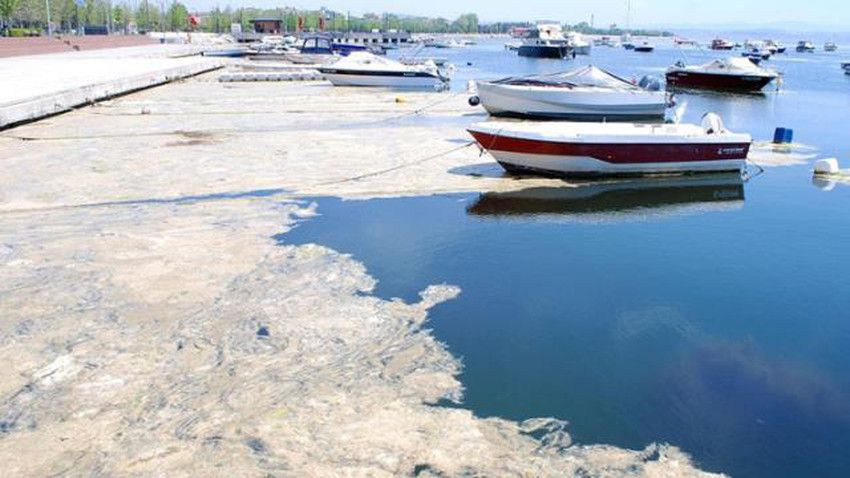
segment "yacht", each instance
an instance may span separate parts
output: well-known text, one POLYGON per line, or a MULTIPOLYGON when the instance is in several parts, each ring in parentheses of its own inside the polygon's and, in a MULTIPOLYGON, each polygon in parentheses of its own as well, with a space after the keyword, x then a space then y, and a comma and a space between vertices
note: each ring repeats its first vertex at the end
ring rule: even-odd
POLYGON ((578 55, 589 55, 591 48, 591 43, 585 40, 581 34, 577 32, 567 32, 566 37, 568 46, 578 55))
POLYGON ((661 89, 660 81, 644 81, 637 85, 595 66, 588 66, 571 71, 545 75, 510 77, 494 81, 477 82, 477 99, 472 98, 470 104, 480 103, 491 115, 582 120, 619 120, 660 119, 664 117, 666 108, 672 104, 672 98, 661 89))
POLYGON ((517 50, 518 56, 538 58, 551 58, 562 59, 570 56, 572 52, 559 24, 553 23, 544 23, 540 22, 535 29, 529 29, 526 33, 521 44, 517 50))
POLYGON ((836 43, 835 43, 831 41, 827 41, 824 46, 824 51, 828 52, 832 52, 837 51, 838 48, 836 43))
POLYGON ((799 52, 806 52, 811 53, 815 51, 815 48, 813 44, 809 41, 799 41, 796 47, 796 51, 799 52))
POLYGON ((735 45, 731 42, 727 40, 719 38, 712 40, 712 42, 709 49, 716 50, 732 50, 735 45))
POLYGON ((754 64, 746 58, 732 57, 725 59, 718 59, 702 65, 687 66, 680 61, 666 71, 667 86, 674 88, 690 88, 737 91, 742 92, 757 92, 779 76, 775 71, 762 68, 754 64))
POLYGON ((786 47, 780 42, 769 39, 765 39, 764 42, 765 47, 774 54, 781 54, 786 52, 786 47))
POLYGON ((406 65, 396 61, 365 52, 353 52, 334 63, 317 68, 334 86, 369 86, 399 88, 431 88, 439 90, 447 88, 449 80, 432 61, 427 61, 421 64, 411 65, 406 65))
POLYGON ((655 46, 647 41, 642 41, 639 45, 635 45, 633 49, 634 49, 635 52, 641 52, 646 53, 654 51, 655 47, 655 46))

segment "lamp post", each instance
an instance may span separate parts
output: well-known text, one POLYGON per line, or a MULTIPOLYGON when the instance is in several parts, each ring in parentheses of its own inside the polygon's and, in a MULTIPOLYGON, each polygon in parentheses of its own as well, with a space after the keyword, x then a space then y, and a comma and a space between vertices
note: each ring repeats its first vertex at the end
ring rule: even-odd
POLYGON ((52 36, 52 28, 50 14, 50 4, 49 0, 45 0, 46 8, 47 22, 48 32, 48 36, 52 36))

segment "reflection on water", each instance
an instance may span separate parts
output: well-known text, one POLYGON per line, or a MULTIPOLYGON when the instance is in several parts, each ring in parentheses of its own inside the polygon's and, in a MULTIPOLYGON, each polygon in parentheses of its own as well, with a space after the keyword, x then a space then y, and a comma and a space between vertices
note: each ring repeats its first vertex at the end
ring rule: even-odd
POLYGON ((741 207, 744 199, 743 181, 740 174, 724 174, 683 177, 653 178, 603 182, 591 182, 561 187, 531 188, 509 193, 484 193, 466 210, 473 216, 489 217, 562 216, 585 220, 597 220, 638 218, 643 219, 687 212, 702 212, 710 210, 733 209, 741 207))
POLYGON ((850 323, 848 316, 850 249, 839 246, 850 240, 850 187, 836 187, 828 195, 810 185, 808 165, 772 169, 745 184, 734 174, 574 184, 495 194, 469 194, 357 201, 317 198, 319 215, 279 238, 288 243, 315 242, 354 256, 378 279, 377 296, 415 301, 426 284, 450 283, 461 287, 461 296, 431 310, 433 331, 464 364, 465 405, 481 416, 500 416, 520 420, 544 415, 567 419, 575 441, 640 448, 651 442, 665 441, 684 447, 703 468, 739 476, 848 476, 850 469, 850 355, 850 323), (826 238, 836 247, 823 247, 826 238))

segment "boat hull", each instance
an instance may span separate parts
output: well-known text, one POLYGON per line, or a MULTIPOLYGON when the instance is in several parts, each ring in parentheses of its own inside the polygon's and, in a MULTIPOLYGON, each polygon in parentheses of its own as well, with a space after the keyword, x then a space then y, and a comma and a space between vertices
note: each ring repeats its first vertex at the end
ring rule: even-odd
POLYGON ((571 47, 577 56, 578 55, 590 55, 591 51, 591 47, 588 43, 587 45, 575 45, 571 47))
POLYGON ((740 172, 744 167, 751 143, 729 142, 720 140, 714 141, 663 143, 599 143, 546 141, 493 134, 469 129, 470 134, 509 172, 540 174, 550 176, 588 177, 597 176, 628 176, 654 174, 716 172, 740 172))
POLYGON ((662 92, 635 93, 631 92, 589 92, 566 88, 501 85, 484 82, 479 82, 477 90, 482 105, 491 115, 539 118, 584 120, 626 120, 663 118, 667 105, 666 95, 662 92))
POLYGON ((518 56, 536 58, 547 58, 562 59, 568 57, 570 54, 570 49, 566 46, 556 46, 550 45, 546 46, 540 45, 521 45, 517 50, 518 56))
POLYGON ((734 91, 751 92, 756 92, 761 90, 775 78, 770 76, 748 75, 732 75, 677 71, 671 71, 666 74, 666 78, 668 87, 691 88, 734 91))
POLYGON ((390 72, 351 70, 326 67, 318 69, 326 79, 336 86, 354 86, 400 88, 436 88, 444 84, 444 80, 435 75, 425 72, 390 72))

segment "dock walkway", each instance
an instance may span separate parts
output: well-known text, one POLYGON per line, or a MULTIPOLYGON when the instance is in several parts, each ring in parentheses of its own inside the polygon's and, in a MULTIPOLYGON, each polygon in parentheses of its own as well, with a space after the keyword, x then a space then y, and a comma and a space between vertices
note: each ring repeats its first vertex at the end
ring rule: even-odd
POLYGON ((13 125, 58 113, 99 100, 204 72, 222 66, 220 61, 193 55, 203 48, 196 45, 156 45, 131 47, 0 58, 0 125, 0 129, 13 125))

